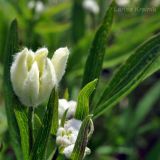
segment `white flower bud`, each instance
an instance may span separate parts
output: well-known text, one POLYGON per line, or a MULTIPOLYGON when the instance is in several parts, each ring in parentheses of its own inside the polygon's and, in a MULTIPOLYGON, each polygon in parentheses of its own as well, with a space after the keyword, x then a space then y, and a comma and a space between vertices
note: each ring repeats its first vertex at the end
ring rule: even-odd
POLYGON ((58 106, 59 114, 59 118, 62 118, 65 111, 68 109, 67 116, 65 117, 69 118, 74 116, 76 111, 77 102, 72 100, 70 101, 65 100, 67 99, 59 99, 59 108, 58 106))
POLYGON ((98 14, 99 12, 99 7, 96 1, 94 0, 83 0, 83 8, 89 11, 90 12, 92 12, 94 14, 98 14))
MULTIPOLYGON (((62 153, 68 158, 70 158, 71 155, 73 151, 75 143, 77 139, 78 135, 82 122, 82 121, 76 119, 72 119, 65 122, 64 127, 60 127, 57 132, 57 135, 56 142, 60 147, 62 149, 62 153)), ((84 156, 90 154, 90 150, 87 146, 85 149, 85 153, 84 156)))
MULTIPOLYGON (((48 57, 47 59, 48 52, 47 48, 42 48, 38 50, 34 53, 34 52, 25 48, 25 49, 18 53, 16 55, 12 64, 10 72, 11 76, 11 80, 14 92, 18 97, 20 99, 21 103, 27 106, 36 106, 42 103, 48 99, 53 88, 53 87, 58 85, 57 78, 57 76, 53 65, 50 59, 48 57)), ((60 74, 64 75, 64 71, 63 70, 63 74, 57 72, 58 76, 60 74)))
POLYGON ((65 72, 66 64, 68 59, 69 53, 69 51, 67 47, 63 48, 60 48, 56 50, 52 58, 52 60, 51 60, 54 66, 57 77, 57 80, 60 81, 65 72))
POLYGON ((67 121, 66 122, 64 126, 65 127, 62 127, 58 128, 56 142, 59 145, 65 147, 67 146, 75 143, 77 138, 80 127, 82 122, 80 120, 72 119, 67 121))

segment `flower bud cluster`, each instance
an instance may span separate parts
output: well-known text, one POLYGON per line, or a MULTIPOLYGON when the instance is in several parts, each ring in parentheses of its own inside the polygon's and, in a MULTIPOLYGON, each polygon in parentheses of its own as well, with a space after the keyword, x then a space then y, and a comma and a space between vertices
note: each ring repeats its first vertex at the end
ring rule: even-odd
MULTIPOLYGON (((59 146, 61 150, 62 153, 68 158, 70 158, 74 148, 77 137, 82 123, 82 121, 78 120, 73 118, 73 119, 68 120, 64 125, 64 127, 59 127, 58 132, 57 130, 57 135, 56 142, 59 146)), ((90 150, 87 146, 85 150, 85 155, 86 155, 90 154, 90 150)))

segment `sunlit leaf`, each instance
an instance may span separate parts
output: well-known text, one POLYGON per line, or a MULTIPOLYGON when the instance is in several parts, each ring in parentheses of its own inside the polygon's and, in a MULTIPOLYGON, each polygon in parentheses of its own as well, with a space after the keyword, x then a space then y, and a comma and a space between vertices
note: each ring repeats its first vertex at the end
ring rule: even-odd
POLYGON ((151 38, 138 47, 134 52, 128 59, 125 64, 121 66, 117 73, 115 74, 110 82, 105 89, 100 98, 98 104, 95 108, 94 115, 96 117, 102 114, 107 108, 112 106, 119 102, 122 98, 128 94, 141 82, 145 79, 147 73, 146 72, 149 67, 151 67, 159 56, 160 46, 160 34, 157 34, 157 35, 151 38))
POLYGON ((89 99, 91 95, 95 89, 97 83, 97 79, 89 83, 79 92, 78 99, 77 110, 76 108, 75 118, 82 120, 87 116, 89 115, 89 99))

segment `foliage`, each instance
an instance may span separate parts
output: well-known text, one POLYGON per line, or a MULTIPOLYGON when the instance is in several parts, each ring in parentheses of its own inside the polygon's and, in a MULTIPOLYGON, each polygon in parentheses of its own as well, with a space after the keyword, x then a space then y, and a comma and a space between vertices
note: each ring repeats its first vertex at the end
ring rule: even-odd
POLYGON ((54 1, 47 0, 37 1, 42 3, 42 10, 37 11, 35 7, 28 6, 30 1, 24 0, 17 2, 13 0, 0 0, 0 7, 0 95, 0 159, 11 160, 15 159, 20 160, 42 160, 62 160, 66 159, 56 141, 57 132, 59 125, 64 128, 69 108, 64 113, 60 123, 59 121, 58 98, 64 98, 68 100, 77 100, 77 104, 74 118, 83 121, 79 131, 71 157, 74 160, 82 160, 84 157, 85 149, 88 146, 92 152, 90 156, 86 156, 85 159, 91 160, 96 159, 102 160, 109 159, 129 159, 127 160, 137 159, 158 160, 160 156, 159 151, 160 147, 159 128, 160 86, 159 78, 160 60, 160 35, 159 31, 160 21, 160 7, 153 8, 152 1, 141 0, 129 3, 126 7, 130 8, 143 7, 156 9, 149 12, 141 11, 119 10, 124 8, 117 5, 116 1, 95 0, 100 8, 100 14, 95 14, 90 10, 86 10, 83 5, 83 1, 78 0, 54 1), (36 50, 45 45, 49 51, 49 57, 52 57, 54 49, 64 46, 68 46, 70 50, 70 55, 65 76, 57 88, 53 89, 48 101, 34 109, 22 105, 13 91, 10 79, 10 67, 13 61, 14 55, 25 46, 36 50), (92 136, 93 122, 95 130, 92 136), (8 122, 8 127, 6 124, 6 118, 8 122))

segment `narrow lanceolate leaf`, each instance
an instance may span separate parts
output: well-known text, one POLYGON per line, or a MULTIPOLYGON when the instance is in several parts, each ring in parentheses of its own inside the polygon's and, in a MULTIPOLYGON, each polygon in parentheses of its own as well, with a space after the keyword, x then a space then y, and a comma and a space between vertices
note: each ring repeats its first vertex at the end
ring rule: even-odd
MULTIPOLYGON (((150 69, 152 65, 156 65, 154 63, 160 55, 160 34, 156 34, 158 35, 154 36, 145 42, 137 48, 134 52, 128 59, 125 64, 121 66, 121 67, 118 71, 113 77, 109 84, 108 84, 99 100, 99 102, 95 109, 94 114, 95 118, 96 117, 104 112, 107 108, 112 106, 119 102, 122 98, 128 94, 141 82, 145 79, 148 71, 150 72, 149 67, 150 69)), ((152 70, 153 72, 153 67, 152 70)))
POLYGON ((82 87, 84 86, 91 81, 97 78, 99 78, 100 72, 101 74, 102 65, 104 57, 106 46, 107 41, 108 39, 109 31, 110 31, 113 19, 114 12, 115 2, 113 1, 108 10, 109 11, 107 11, 102 24, 96 33, 96 34, 92 43, 91 49, 86 62, 85 69, 83 77, 83 80, 82 87))
MULTIPOLYGON (((160 70, 160 56, 158 57, 157 58, 150 67, 146 70, 144 78, 144 80, 150 76, 157 71, 160 70)), ((160 54, 160 53, 159 52, 159 54, 160 54)))
POLYGON ((71 159, 74 160, 82 160, 84 156, 86 145, 87 147, 88 137, 89 130, 91 123, 91 116, 87 116, 83 121, 79 132, 78 135, 73 151, 71 155, 71 159))
POLYGON ((11 138, 11 143, 12 147, 15 152, 16 156, 17 159, 20 160, 22 159, 22 154, 21 149, 19 132, 18 127, 15 116, 14 111, 14 106, 16 106, 16 101, 15 103, 16 98, 13 91, 12 86, 10 79, 10 65, 12 64, 14 55, 18 50, 18 37, 17 26, 17 22, 18 21, 14 20, 11 25, 8 35, 6 44, 5 53, 4 72, 4 89, 5 105, 8 122, 10 136, 11 138))
POLYGON ((56 92, 55 97, 56 95, 55 99, 53 107, 52 105, 53 109, 52 107, 53 111, 52 124, 51 129, 51 133, 54 135, 56 135, 58 127, 59 120, 58 115, 58 95, 56 92))
POLYGON ((76 119, 78 119, 82 120, 87 116, 89 115, 89 100, 90 96, 93 92, 95 89, 97 83, 97 79, 95 79, 95 80, 87 84, 80 92, 78 96, 78 102, 76 111, 75 116, 76 119))
POLYGON ((14 110, 15 112, 16 117, 20 132, 21 139, 21 143, 23 155, 24 160, 28 160, 29 158, 29 134, 28 123, 28 119, 25 108, 23 108, 25 107, 21 105, 17 105, 14 110))
POLYGON ((40 128, 34 144, 33 147, 30 157, 30 160, 42 160, 44 159, 44 155, 47 145, 48 139, 50 134, 52 123, 52 119, 54 115, 53 107, 58 104, 58 98, 57 93, 54 88, 52 92, 48 103, 46 112, 44 116, 43 123, 43 127, 40 128))

